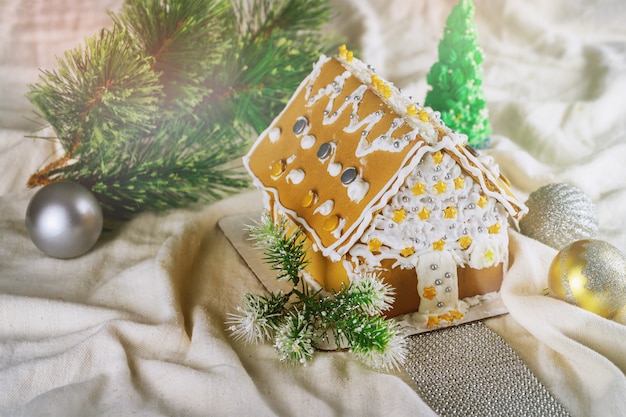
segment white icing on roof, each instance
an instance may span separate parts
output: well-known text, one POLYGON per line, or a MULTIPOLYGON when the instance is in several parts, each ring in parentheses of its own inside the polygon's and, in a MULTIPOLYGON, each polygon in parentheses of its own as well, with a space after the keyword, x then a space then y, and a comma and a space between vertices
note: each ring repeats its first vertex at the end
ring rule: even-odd
MULTIPOLYGON (((347 70, 341 71, 326 85, 312 91, 330 58, 322 56, 281 113, 256 142, 243 160, 245 166, 251 174, 255 185, 273 195, 277 207, 300 224, 326 257, 337 260, 355 244, 370 224, 375 213, 387 205, 419 163, 425 154, 442 150, 454 158, 466 173, 478 183, 485 194, 499 201, 510 215, 517 216, 525 213, 526 208, 508 191, 508 187, 489 169, 465 147, 466 137, 447 128, 440 120, 437 112, 422 108, 405 96, 391 83, 384 81, 387 94, 382 94, 372 83, 374 72, 356 58, 349 62, 340 57, 335 59, 347 70), (388 178, 377 178, 385 182, 383 186, 370 187, 355 201, 354 194, 340 204, 362 204, 358 219, 340 219, 340 228, 325 232, 311 223, 316 219, 308 216, 297 204, 286 205, 282 203, 291 191, 285 184, 261 180, 259 170, 272 163, 272 158, 279 157, 282 147, 280 139, 274 137, 277 121, 281 120, 296 98, 303 94, 305 98, 303 112, 325 99, 329 100, 324 109, 322 124, 333 129, 334 141, 333 145, 338 147, 355 146, 355 156, 363 161, 370 160, 369 165, 355 166, 369 186, 378 154, 397 154, 397 169, 390 173, 388 178), (383 118, 383 114, 376 111, 366 115, 357 113, 366 93, 371 95, 371 91, 397 115, 382 132, 378 124, 383 118), (255 157, 255 153, 267 138, 275 145, 271 149, 276 155, 267 155, 265 150, 255 157), (354 138, 360 130, 360 139, 351 145, 342 141, 341 131, 354 138), (345 126, 335 128, 332 124, 337 122, 346 112, 350 112, 348 121, 345 126), (352 91, 343 91, 349 80, 352 91), (258 158, 255 162, 259 164, 255 169, 251 167, 254 158, 258 158), (371 133, 375 128, 379 131, 375 136, 371 133), (334 102, 343 97, 341 105, 334 102), (409 108, 414 109, 413 114, 409 114, 409 108), (355 84, 354 77, 361 81, 355 84), (405 133, 399 136, 396 131, 405 133)), ((336 148, 331 155, 320 163, 327 164, 326 171, 337 178, 343 168, 340 162, 335 161, 336 148)), ((342 208, 334 202, 329 212, 327 202, 331 201, 327 196, 322 199, 323 210, 319 206, 311 212, 331 214, 342 208)), ((289 158, 288 164, 296 160, 304 164, 306 158, 313 158, 319 163, 317 157, 303 156, 306 151, 300 144, 302 140, 300 134, 297 145, 297 158, 289 158)), ((316 122, 311 119, 305 133, 317 135, 311 126, 316 122)), ((348 194, 349 187, 341 186, 340 190, 348 194)), ((328 138, 317 137, 319 143, 325 142, 328 138)), ((319 177, 318 182, 327 180, 319 177)), ((290 170, 299 168, 293 165, 290 170)))

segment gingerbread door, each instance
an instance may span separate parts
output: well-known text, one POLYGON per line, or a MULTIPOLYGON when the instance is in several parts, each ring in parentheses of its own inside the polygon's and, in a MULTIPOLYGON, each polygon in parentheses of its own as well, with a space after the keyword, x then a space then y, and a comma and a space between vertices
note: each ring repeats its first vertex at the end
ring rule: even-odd
POLYGON ((444 314, 449 311, 457 308, 458 298, 458 285, 457 266, 455 261, 450 252, 446 251, 433 251, 420 255, 416 265, 416 271, 418 279, 417 286, 418 293, 420 297, 419 312, 424 314, 437 315, 444 314))

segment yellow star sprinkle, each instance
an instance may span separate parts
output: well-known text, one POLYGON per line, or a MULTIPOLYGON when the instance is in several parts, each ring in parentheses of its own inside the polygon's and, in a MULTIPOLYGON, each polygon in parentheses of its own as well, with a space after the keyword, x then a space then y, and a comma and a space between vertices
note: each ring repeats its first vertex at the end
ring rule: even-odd
POLYGON ((465 179, 462 177, 460 176, 454 179, 455 189, 461 189, 463 188, 465 184, 465 179))
POLYGON ((372 85, 381 93, 384 86, 384 83, 378 76, 374 74, 372 77, 372 85))
POLYGON ((462 318, 463 318, 464 314, 456 310, 452 310, 449 312, 453 319, 454 319, 458 320, 462 318))
POLYGON ((459 239, 459 245, 460 245, 462 249, 466 249, 471 245, 472 241, 472 240, 470 236, 464 236, 459 239))
POLYGON ((486 196, 483 194, 482 194, 476 204, 482 208, 483 208, 487 205, 488 201, 486 196))
POLYGON ((421 121, 426 122, 430 121, 429 120, 428 113, 426 110, 423 109, 419 111, 418 117, 421 121))
POLYGON ((425 220, 429 219, 430 214, 430 210, 429 210, 425 207, 424 207, 417 213, 418 216, 421 220, 425 220))
POLYGON ((430 328, 431 328, 439 324, 440 320, 439 317, 435 316, 429 316, 427 322, 427 327, 430 328))
POLYGON ((382 247, 382 243, 379 239, 375 238, 368 242, 368 247, 371 252, 376 252, 380 251, 381 245, 382 247))
POLYGON ((399 224, 400 223, 406 218, 406 213, 404 209, 398 209, 400 210, 395 210, 392 219, 393 221, 399 224))
POLYGON ((412 193, 413 191, 414 196, 418 196, 424 194, 426 186, 425 184, 418 182, 416 182, 414 186, 411 189, 412 193))
POLYGON ((349 62, 353 62, 354 55, 352 51, 348 50, 345 44, 343 44, 338 48, 339 52, 339 55, 344 58, 349 62))
POLYGON ((439 164, 442 162, 443 158, 443 153, 440 151, 438 151, 432 154, 433 158, 435 164, 439 164))
POLYGON ((429 300, 432 300, 437 294, 435 287, 431 286, 429 287, 425 287, 422 296, 425 298, 429 300))
POLYGON ((443 180, 439 180, 438 183, 433 186, 437 192, 438 194, 442 194, 446 192, 447 186, 447 185, 443 180))
POLYGON ((487 250, 484 254, 484 258, 489 262, 493 262, 494 254, 494 252, 490 250, 487 250))
POLYGON ((413 247, 406 247, 400 251, 400 255, 406 258, 414 254, 414 252, 415 252, 413 247))
POLYGON ((448 323, 452 322, 453 320, 453 318, 451 314, 447 313, 445 314, 438 315, 439 319, 446 321, 448 323))
POLYGON ((453 206, 448 206, 444 211, 444 218, 452 219, 456 217, 457 211, 453 206))
POLYGON ((406 109, 407 115, 410 116, 416 116, 418 111, 416 106, 414 104, 410 104, 406 109))
POLYGON ((390 98, 392 94, 392 91, 389 85, 383 85, 381 92, 385 98, 390 98))
POLYGON ((497 234, 499 233, 501 229, 501 225, 497 222, 488 228, 489 234, 497 234))
POLYGON ((445 241, 441 240, 438 241, 434 242, 433 243, 433 250, 443 251, 445 245, 445 241))

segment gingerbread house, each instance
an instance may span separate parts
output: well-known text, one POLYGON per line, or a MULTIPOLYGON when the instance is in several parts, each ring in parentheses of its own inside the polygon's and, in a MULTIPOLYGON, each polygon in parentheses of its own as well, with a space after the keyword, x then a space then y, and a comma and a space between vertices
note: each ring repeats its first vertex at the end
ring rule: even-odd
POLYGON ((312 249, 307 274, 328 289, 336 289, 365 272, 377 271, 383 279, 395 288, 396 294, 391 316, 416 311, 428 316, 430 325, 454 321, 464 314, 458 307, 458 299, 499 290, 508 256, 508 216, 519 218, 527 209, 510 192, 508 182, 493 162, 466 145, 466 137, 447 128, 432 109, 421 107, 342 47, 337 57, 322 56, 281 113, 260 136, 243 161, 257 187, 264 190, 266 207, 275 215, 285 215, 304 231, 312 249))

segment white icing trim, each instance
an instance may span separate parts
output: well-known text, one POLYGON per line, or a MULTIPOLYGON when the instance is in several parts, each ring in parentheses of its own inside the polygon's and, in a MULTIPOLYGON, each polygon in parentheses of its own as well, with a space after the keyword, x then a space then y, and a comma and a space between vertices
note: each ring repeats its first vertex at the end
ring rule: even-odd
POLYGON ((503 222, 507 220, 504 208, 495 198, 487 197, 485 206, 477 204, 483 192, 478 183, 446 152, 441 152, 441 160, 436 161, 432 153, 424 157, 413 172, 407 177, 404 184, 383 209, 377 213, 363 235, 349 250, 352 259, 362 258, 365 265, 380 265, 383 259, 394 260, 393 268, 412 269, 421 256, 433 251, 433 243, 443 239, 446 249, 459 265, 467 264, 478 269, 497 264, 506 258, 507 239, 506 228, 503 222), (383 246, 374 252, 370 251, 368 245, 373 239, 380 241, 383 246), (434 187, 442 179, 447 186, 446 192, 440 193, 434 187), (419 213, 425 208, 430 212, 429 219, 419 219, 419 213), (415 195, 413 189, 416 183, 422 184, 424 188, 422 193, 415 195), (462 247, 459 240, 467 236, 472 239, 469 246, 462 247), (489 233, 489 228, 497 222, 501 227, 498 233, 489 233), (456 182, 458 178, 463 178, 462 188, 456 190, 456 182), (446 209, 454 209, 451 217, 446 217, 446 209), (403 211, 405 215, 395 219, 397 211, 403 211), (401 253, 407 248, 412 248, 413 254, 401 253))
POLYGON ((500 202, 511 216, 519 218, 528 212, 528 208, 510 195, 498 185, 498 181, 493 175, 491 171, 484 166, 478 158, 473 155, 464 147, 451 147, 446 150, 455 154, 459 159, 461 165, 465 171, 472 175, 475 180, 477 179, 484 193, 500 202), (491 191, 487 185, 485 177, 496 187, 497 191, 491 191))
MULTIPOLYGON (((339 260, 359 239, 373 220, 373 214, 387 205, 389 201, 398 191, 426 153, 443 149, 456 155, 462 168, 478 181, 485 194, 501 202, 509 214, 516 215, 524 214, 527 209, 513 197, 501 188, 491 172, 463 146, 468 137, 451 130, 442 123, 437 112, 417 106, 418 110, 428 110, 429 121, 425 122, 407 114, 407 107, 415 104, 403 95, 392 83, 385 81, 391 90, 391 97, 387 99, 372 88, 374 92, 398 114, 404 117, 404 121, 415 129, 410 133, 409 149, 402 149, 406 154, 400 169, 392 175, 387 184, 378 194, 374 196, 363 210, 361 216, 328 247, 324 247, 316 231, 301 217, 295 212, 283 206, 280 201, 278 191, 274 188, 264 186, 249 167, 250 156, 259 145, 260 141, 255 142, 249 152, 243 159, 244 166, 252 176, 254 185, 272 194, 276 204, 282 212, 294 218, 313 238, 315 246, 321 249, 323 255, 334 261, 339 260), (446 131, 446 136, 439 141, 436 125, 446 131), (486 176, 496 187, 498 191, 490 191, 485 180, 486 176), (418 134, 428 142, 427 144, 416 138, 418 134)), ((374 73, 356 58, 351 63, 340 57, 336 59, 348 70, 335 78, 336 86, 331 84, 317 91, 317 95, 311 99, 312 86, 320 74, 322 66, 332 58, 322 56, 313 67, 313 71, 305 78, 283 110, 275 120, 279 120, 304 88, 306 101, 317 100, 324 94, 334 95, 329 104, 338 96, 337 86, 343 84, 352 72, 365 84, 355 91, 371 85, 371 77, 374 73)), ((341 106, 341 113, 349 105, 358 106, 357 100, 349 100, 341 106)), ((325 123, 339 116, 340 112, 335 115, 325 115, 325 123)), ((345 129, 354 129, 356 125, 363 122, 368 118, 363 118, 345 129)), ((259 137, 266 136, 273 126, 272 123, 259 137)))
MULTIPOLYGON (((406 108, 412 104, 421 110, 422 108, 403 95, 400 90, 389 81, 384 80, 385 84, 390 87, 391 95, 388 99, 372 88, 383 102, 389 105, 398 114, 404 116, 407 123, 418 129, 420 135, 432 145, 437 141, 436 133, 431 123, 435 124, 444 129, 447 136, 451 138, 451 144, 447 149, 462 158, 461 165, 475 176, 480 178, 484 173, 495 186, 499 192, 492 192, 487 188, 484 178, 480 180, 481 186, 486 194, 495 198, 504 205, 510 215, 519 218, 527 213, 527 208, 499 186, 498 181, 493 174, 491 169, 467 151, 463 145, 467 142, 467 136, 452 130, 446 126, 441 120, 438 113, 429 108, 423 108, 429 112, 429 122, 423 122, 418 118, 407 115, 406 108), (478 172, 466 161, 471 160, 478 168, 478 172), (463 150, 460 153, 456 145, 460 145, 463 150)), ((349 61, 339 55, 336 59, 357 76, 364 84, 371 85, 371 77, 376 73, 356 57, 349 61)))

